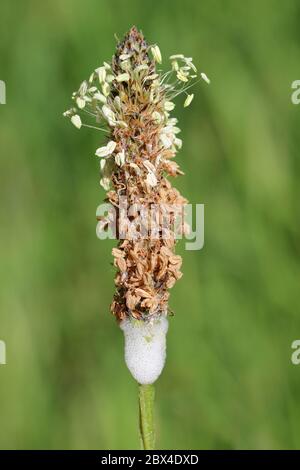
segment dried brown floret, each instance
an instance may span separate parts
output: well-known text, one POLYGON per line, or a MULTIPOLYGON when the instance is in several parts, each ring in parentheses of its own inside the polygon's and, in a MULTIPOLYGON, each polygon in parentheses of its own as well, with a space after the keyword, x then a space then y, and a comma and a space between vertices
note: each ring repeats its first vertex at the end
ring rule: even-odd
MULTIPOLYGON (((157 63, 161 63, 161 54, 157 45, 149 46, 142 33, 133 27, 117 46, 111 64, 105 63, 95 70, 73 95, 76 106, 64 113, 78 129, 85 124, 81 122, 80 111, 87 111, 86 115, 95 116, 96 123, 104 122, 109 131, 109 139, 105 145, 97 149, 96 154, 100 159, 101 178, 100 183, 107 192, 106 199, 114 207, 116 216, 116 236, 119 240, 118 247, 112 249, 116 270, 115 281, 116 291, 110 309, 119 321, 127 317, 146 320, 158 315, 165 315, 170 311, 168 306, 169 290, 182 275, 181 270, 182 258, 175 254, 176 238, 174 232, 178 219, 182 218, 187 200, 173 187, 167 178, 184 174, 173 159, 183 143, 178 137, 177 120, 169 115, 175 106, 172 99, 181 93, 187 94, 184 106, 188 106, 194 98, 185 92, 198 74, 191 58, 178 54, 170 57, 172 69, 164 74, 157 70, 157 63), (122 217, 122 203, 125 199, 130 211, 127 218, 122 217), (154 206, 158 206, 160 210, 156 212, 151 211, 154 206)), ((98 216, 100 230, 106 230, 114 215, 98 216)), ((179 234, 189 233, 187 225, 182 221, 179 234)), ((208 82, 206 75, 201 73, 202 78, 208 82)))

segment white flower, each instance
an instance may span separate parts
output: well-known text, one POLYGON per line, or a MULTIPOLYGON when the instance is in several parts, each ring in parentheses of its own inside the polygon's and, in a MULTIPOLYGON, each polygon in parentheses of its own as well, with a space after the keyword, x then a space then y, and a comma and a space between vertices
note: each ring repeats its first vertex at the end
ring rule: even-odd
POLYGON ((170 101, 166 101, 164 105, 164 109, 167 111, 171 111, 175 108, 175 104, 174 103, 170 101))
POLYGON ((115 121, 115 124, 117 124, 121 127, 123 128, 127 128, 128 126, 126 122, 121 120, 117 120, 119 121, 115 121))
POLYGON ((100 168, 102 172, 103 172, 106 165, 106 161, 103 157, 101 160, 100 158, 100 168))
POLYGON ((109 190, 110 186, 110 178, 106 177, 103 177, 102 179, 101 177, 100 184, 106 191, 109 190))
POLYGON ((106 82, 102 85, 102 89, 103 95, 107 97, 109 95, 110 91, 110 87, 108 83, 106 82))
POLYGON ((97 91, 93 96, 93 98, 99 101, 104 104, 107 102, 107 99, 101 92, 97 91))
POLYGON ((179 70, 179 66, 177 61, 175 60, 173 61, 172 62, 172 68, 174 71, 178 71, 179 70))
POLYGON ((129 59, 131 57, 130 54, 122 54, 118 57, 121 58, 119 59, 123 61, 129 59))
POLYGON ((113 141, 109 141, 107 145, 107 147, 110 153, 112 153, 115 149, 117 144, 115 144, 117 143, 113 141))
POLYGON ((197 70, 195 66, 192 61, 194 59, 190 58, 186 58, 184 59, 187 65, 188 65, 196 74, 197 70))
POLYGON ((139 72, 143 70, 148 70, 148 66, 145 64, 140 64, 142 65, 138 65, 134 70, 135 72, 139 72))
POLYGON ((75 114, 75 115, 71 117, 71 121, 74 126, 79 129, 81 128, 82 124, 80 116, 77 114, 75 114))
POLYGON ((174 145, 178 147, 178 149, 181 149, 182 147, 182 140, 179 138, 175 138, 174 141, 174 145))
POLYGON ((210 84, 210 80, 205 73, 201 72, 203 73, 200 74, 202 79, 207 83, 210 84))
POLYGON ((186 97, 184 104, 184 107, 188 107, 192 101, 194 97, 194 94, 187 95, 187 99, 186 97))
POLYGON ((162 62, 162 58, 160 50, 158 46, 156 45, 152 47, 151 48, 151 52, 155 61, 158 63, 160 63, 162 62))
POLYGON ((167 149, 171 147, 175 142, 176 137, 174 136, 180 132, 180 129, 177 127, 172 126, 174 125, 167 125, 161 130, 160 139, 164 147, 167 149))
POLYGON ((82 82, 79 88, 79 93, 82 97, 83 96, 86 94, 88 88, 88 84, 85 80, 84 82, 82 82))
POLYGON ((106 77, 106 81, 107 83, 111 83, 114 79, 115 78, 114 75, 110 74, 109 73, 106 77))
POLYGON ((116 80, 119 82, 128 81, 130 77, 128 73, 124 73, 122 74, 118 74, 120 75, 116 76, 116 80))
POLYGON ((84 108, 86 103, 85 99, 80 96, 76 98, 76 103, 78 107, 78 108, 82 109, 84 108))
POLYGON ((157 184, 157 179, 155 175, 151 170, 150 172, 148 172, 146 179, 146 181, 150 186, 155 187, 157 184))
POLYGON ((106 146, 104 146, 99 148, 98 148, 95 153, 96 156, 101 157, 105 157, 109 155, 109 153, 106 146))
POLYGON ((163 145, 166 149, 170 148, 172 145, 172 141, 169 136, 165 135, 167 134, 162 133, 160 136, 160 139, 163 145))
POLYGON ((103 84, 105 82, 106 74, 106 70, 104 66, 97 68, 96 71, 97 72, 100 84, 103 84))
POLYGON ((122 61, 120 65, 123 71, 124 70, 125 72, 130 70, 131 68, 131 64, 130 60, 125 60, 123 61, 122 61))
POLYGON ((66 110, 63 114, 64 117, 70 117, 73 113, 73 108, 66 110))
POLYGON ((121 101, 120 97, 117 95, 114 99, 114 104, 116 108, 120 109, 122 104, 121 101))
POLYGON ((177 124, 178 120, 177 118, 170 118, 169 120, 168 118, 167 125, 170 126, 175 126, 177 124))
POLYGON ((125 153, 124 148, 121 152, 117 153, 117 155, 115 157, 115 161, 118 166, 123 166, 123 165, 125 162, 125 153))
POLYGON ((177 71, 177 78, 181 81, 186 82, 188 81, 188 77, 183 73, 181 69, 177 71))
POLYGON ((112 141, 111 141, 105 146, 101 147, 96 150, 95 155, 99 157, 106 157, 112 154, 115 149, 116 145, 116 142, 112 141))
MULTIPOLYGON (((144 78, 144 81, 150 80, 154 80, 160 75, 156 74, 151 74, 153 75, 149 75, 144 78)), ((156 86, 156 84, 154 81, 153 85, 156 86)))
POLYGON ((163 118, 163 117, 158 111, 154 111, 152 114, 152 117, 154 121, 158 124, 160 124, 162 122, 163 118))
POLYGON ((168 125, 164 127, 161 132, 165 134, 176 134, 182 131, 177 127, 172 126, 174 125, 168 125))
POLYGON ((115 125, 116 121, 114 112, 106 105, 102 106, 102 112, 104 116, 107 120, 110 125, 115 125))
POLYGON ((169 57, 171 60, 178 59, 184 59, 184 55, 182 54, 174 54, 176 55, 172 55, 169 57))

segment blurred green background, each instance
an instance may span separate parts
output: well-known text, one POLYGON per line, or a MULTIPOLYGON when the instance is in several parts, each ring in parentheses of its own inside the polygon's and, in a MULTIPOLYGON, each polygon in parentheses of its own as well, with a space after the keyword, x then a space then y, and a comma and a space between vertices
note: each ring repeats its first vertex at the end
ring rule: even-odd
POLYGON ((179 449, 300 448, 300 366, 291 365, 291 341, 300 338, 299 191, 300 106, 291 104, 291 83, 300 77, 300 1, 218 1, 214 0, 166 1, 27 0, 15 2, 1 0, 0 79, 7 83, 7 105, 0 105, 0 186, 1 190, 0 337, 7 345, 7 365, 0 367, 0 448, 138 449, 137 386, 124 365, 122 334, 108 310, 113 293, 112 241, 99 241, 95 234, 95 211, 105 194, 98 182, 98 161, 92 156, 102 141, 102 134, 84 128, 79 133, 61 114, 71 104, 70 95, 95 67, 112 56, 115 45, 114 32, 120 37, 134 24, 141 28, 149 41, 159 43, 164 59, 177 52, 193 56, 195 64, 211 78, 211 85, 198 84, 192 106, 184 111, 180 97, 175 112, 180 121, 184 146, 177 158, 186 175, 174 183, 192 203, 205 203, 205 245, 202 251, 185 251, 183 242, 178 249, 184 258, 184 276, 172 291, 171 306, 177 314, 170 321, 167 365, 157 385, 156 416, 159 448, 179 449))

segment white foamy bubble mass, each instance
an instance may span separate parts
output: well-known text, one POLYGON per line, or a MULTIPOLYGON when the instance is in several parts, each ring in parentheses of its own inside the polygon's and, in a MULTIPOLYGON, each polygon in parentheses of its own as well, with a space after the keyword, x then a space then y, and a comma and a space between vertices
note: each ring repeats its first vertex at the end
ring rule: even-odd
POLYGON ((138 320, 128 319, 121 321, 120 326, 124 333, 125 339, 125 362, 132 375, 139 384, 151 384, 155 382, 161 373, 165 364, 166 354, 166 334, 168 330, 168 321, 166 317, 160 317, 148 322, 138 320))

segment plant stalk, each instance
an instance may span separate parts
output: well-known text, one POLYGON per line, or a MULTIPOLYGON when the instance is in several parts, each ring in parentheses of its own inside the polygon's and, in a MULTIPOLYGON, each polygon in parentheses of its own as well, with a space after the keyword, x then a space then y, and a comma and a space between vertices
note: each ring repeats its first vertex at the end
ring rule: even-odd
POLYGON ((155 450, 155 442, 154 419, 154 401, 155 393, 154 384, 148 385, 139 385, 139 412, 140 434, 141 438, 142 446, 144 450, 155 450))

